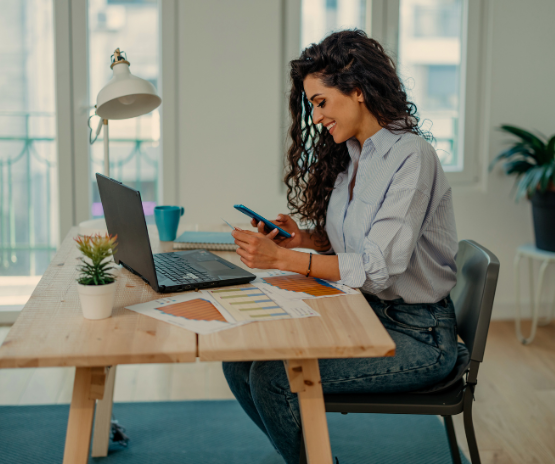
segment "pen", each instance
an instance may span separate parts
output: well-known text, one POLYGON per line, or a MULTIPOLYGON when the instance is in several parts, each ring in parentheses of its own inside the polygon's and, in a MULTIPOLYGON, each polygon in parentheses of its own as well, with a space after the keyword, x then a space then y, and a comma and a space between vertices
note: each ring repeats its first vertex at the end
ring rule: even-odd
POLYGON ((238 230, 240 231, 242 230, 233 226, 227 221, 225 219, 221 218, 230 228, 234 230, 238 230))

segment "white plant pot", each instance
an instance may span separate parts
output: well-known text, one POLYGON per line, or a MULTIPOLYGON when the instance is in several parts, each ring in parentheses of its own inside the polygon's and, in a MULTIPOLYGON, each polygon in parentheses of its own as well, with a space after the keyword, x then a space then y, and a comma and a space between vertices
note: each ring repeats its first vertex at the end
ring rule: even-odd
POLYGON ((78 291, 84 318, 95 320, 111 317, 117 283, 116 281, 112 283, 103 285, 84 285, 78 284, 78 291))

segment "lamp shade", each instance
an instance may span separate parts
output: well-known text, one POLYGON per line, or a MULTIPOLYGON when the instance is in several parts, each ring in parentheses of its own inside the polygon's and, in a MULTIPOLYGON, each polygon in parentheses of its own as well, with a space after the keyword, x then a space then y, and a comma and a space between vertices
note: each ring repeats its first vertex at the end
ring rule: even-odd
POLYGON ((123 60, 112 65, 113 73, 112 79, 102 88, 97 97, 96 114, 104 119, 112 119, 114 120, 131 118, 146 114, 158 107, 162 99, 158 96, 154 87, 151 83, 132 74, 129 69, 129 63, 123 60))

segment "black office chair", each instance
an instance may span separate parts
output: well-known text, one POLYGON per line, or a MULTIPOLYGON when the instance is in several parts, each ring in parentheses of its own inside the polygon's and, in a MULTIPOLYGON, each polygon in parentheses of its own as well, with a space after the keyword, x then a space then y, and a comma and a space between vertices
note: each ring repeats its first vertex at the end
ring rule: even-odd
MULTIPOLYGON (((459 359, 453 373, 431 393, 365 394, 324 394, 326 412, 398 414, 442 415, 444 420, 452 457, 454 464, 462 464, 453 425, 452 416, 463 412, 465 430, 472 464, 480 464, 480 458, 472 418, 472 407, 479 366, 483 359, 499 271, 499 261, 493 253, 471 240, 461 240, 457 256, 457 283, 451 292, 456 314, 459 335, 469 350, 464 352, 465 358, 459 359), (466 379, 462 378, 466 372, 466 379)), ((303 442, 299 464, 307 463, 303 442)))

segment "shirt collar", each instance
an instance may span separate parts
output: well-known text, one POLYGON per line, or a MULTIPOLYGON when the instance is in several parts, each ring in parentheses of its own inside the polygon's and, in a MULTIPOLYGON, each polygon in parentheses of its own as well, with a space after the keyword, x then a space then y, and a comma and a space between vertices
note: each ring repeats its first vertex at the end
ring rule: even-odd
POLYGON ((366 140, 362 148, 362 154, 358 140, 354 137, 348 139, 346 143, 351 159, 356 160, 362 155, 374 151, 376 155, 383 157, 400 138, 402 134, 395 134, 387 129, 383 128, 367 139, 366 140))

